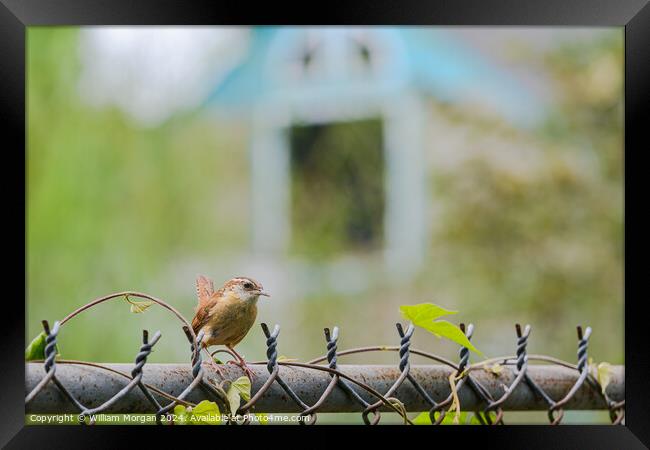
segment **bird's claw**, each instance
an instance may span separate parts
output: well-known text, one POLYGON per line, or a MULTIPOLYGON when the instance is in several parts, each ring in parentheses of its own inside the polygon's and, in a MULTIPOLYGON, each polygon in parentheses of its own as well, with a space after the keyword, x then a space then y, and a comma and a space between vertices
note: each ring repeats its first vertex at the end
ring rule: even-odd
POLYGON ((239 361, 232 360, 228 361, 229 364, 233 364, 239 366, 251 380, 255 378, 255 374, 254 373, 248 366, 245 361, 239 361))
POLYGON ((208 362, 213 368, 221 377, 221 378, 225 378, 225 374, 222 368, 219 367, 219 363, 218 365, 211 357, 208 361, 208 362))

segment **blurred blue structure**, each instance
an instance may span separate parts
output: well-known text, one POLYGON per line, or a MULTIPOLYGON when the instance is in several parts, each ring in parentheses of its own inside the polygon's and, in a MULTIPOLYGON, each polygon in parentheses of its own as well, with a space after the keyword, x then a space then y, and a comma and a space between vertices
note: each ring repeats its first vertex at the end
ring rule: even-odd
POLYGON ((252 122, 251 153, 253 196, 253 249, 264 254, 281 254, 288 246, 291 234, 289 189, 290 185, 290 145, 286 131, 294 124, 324 124, 380 117, 382 123, 386 173, 385 178, 386 205, 384 223, 385 262, 389 273, 402 278, 414 274, 426 255, 428 229, 425 148, 436 142, 425 142, 425 130, 430 119, 426 101, 486 106, 516 127, 526 127, 533 123, 542 109, 538 101, 512 77, 445 34, 444 29, 402 27, 341 28, 337 27, 262 27, 253 29, 249 52, 241 64, 218 84, 208 99, 208 106, 232 116, 241 113, 252 122))

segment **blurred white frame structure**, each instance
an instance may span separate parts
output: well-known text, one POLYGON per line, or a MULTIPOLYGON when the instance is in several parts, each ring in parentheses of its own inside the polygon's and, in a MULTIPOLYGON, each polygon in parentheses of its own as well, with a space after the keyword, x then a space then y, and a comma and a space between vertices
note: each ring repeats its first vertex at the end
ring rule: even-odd
POLYGON ((408 278, 416 273, 424 260, 429 243, 427 204, 430 200, 424 152, 429 143, 424 142, 429 117, 426 101, 431 97, 442 102, 486 100, 515 121, 526 121, 531 104, 530 96, 519 88, 516 82, 445 36, 442 30, 384 27, 351 28, 329 27, 264 27, 254 29, 251 48, 245 62, 218 85, 208 102, 230 114, 244 104, 252 122, 250 151, 252 171, 252 245, 256 253, 272 257, 285 254, 291 242, 291 155, 289 132, 292 126, 334 123, 367 119, 380 119, 382 124, 385 165, 384 257, 387 273, 396 278, 408 278))
POLYGON ((289 129, 294 125, 323 124, 377 118, 382 122, 385 162, 385 258, 389 271, 399 276, 411 273, 421 264, 426 246, 425 204, 427 200, 422 155, 422 133, 424 109, 417 95, 409 90, 400 56, 406 53, 389 30, 373 31, 344 30, 324 28, 310 31, 284 31, 272 42, 265 65, 266 76, 270 78, 276 89, 254 107, 251 149, 253 189, 253 245, 255 250, 266 253, 282 253, 289 247, 291 234, 290 157, 289 129), (305 55, 313 51, 313 58, 307 66, 305 55), (304 33, 303 39, 296 39, 295 32, 304 33), (314 49, 306 47, 313 41, 314 49))

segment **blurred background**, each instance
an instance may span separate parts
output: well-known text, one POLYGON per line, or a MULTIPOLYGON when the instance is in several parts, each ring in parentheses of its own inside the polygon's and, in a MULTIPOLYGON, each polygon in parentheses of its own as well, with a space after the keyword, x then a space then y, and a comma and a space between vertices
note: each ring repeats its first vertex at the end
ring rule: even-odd
MULTIPOLYGON (((577 323, 594 327, 589 353, 598 361, 623 364, 623 29, 407 27, 373 28, 100 27, 96 28, 30 27, 28 33, 27 274, 27 338, 37 335, 42 318, 51 322, 98 296, 124 290, 147 292, 172 304, 191 321, 196 302, 194 280, 198 273, 212 277, 217 286, 235 275, 259 279, 273 297, 260 300, 258 321, 281 324, 280 353, 303 361, 324 353, 323 327, 341 327, 340 348, 398 344, 394 323, 401 320, 398 305, 432 302, 461 312, 450 320, 476 324, 475 343, 489 357, 515 353, 514 322, 532 324, 529 351, 575 361, 577 323)), ((132 362, 143 328, 162 331, 164 337, 149 360, 156 362, 187 362, 188 345, 175 318, 157 306, 135 315, 122 299, 89 310, 66 325, 59 342, 64 358, 114 362, 132 362)), ((421 331, 414 336, 414 346, 455 359, 458 347, 421 331)), ((237 349, 250 360, 264 360, 264 338, 257 325, 237 349)), ((395 352, 351 357, 348 362, 395 363, 395 352)))

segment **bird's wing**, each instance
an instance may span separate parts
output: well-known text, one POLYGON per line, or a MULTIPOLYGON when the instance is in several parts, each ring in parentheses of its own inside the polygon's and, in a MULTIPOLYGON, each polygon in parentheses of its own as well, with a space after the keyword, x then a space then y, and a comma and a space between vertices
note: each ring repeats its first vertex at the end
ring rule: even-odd
POLYGON ((195 334, 199 332, 207 322, 209 318, 209 314, 210 306, 208 305, 199 305, 196 312, 191 324, 195 334))
POLYGON ((196 286, 199 305, 205 304, 210 298, 214 293, 214 286, 212 280, 202 275, 199 275, 196 280, 196 286))

